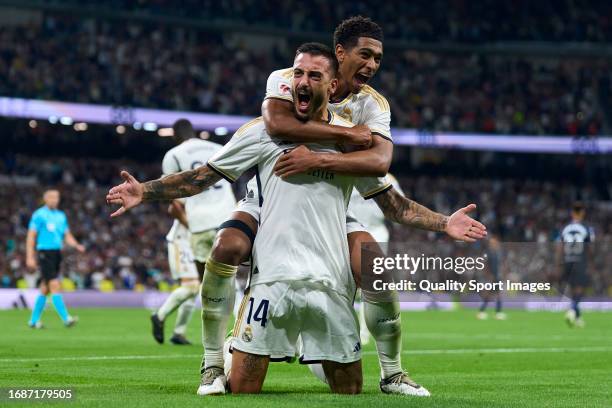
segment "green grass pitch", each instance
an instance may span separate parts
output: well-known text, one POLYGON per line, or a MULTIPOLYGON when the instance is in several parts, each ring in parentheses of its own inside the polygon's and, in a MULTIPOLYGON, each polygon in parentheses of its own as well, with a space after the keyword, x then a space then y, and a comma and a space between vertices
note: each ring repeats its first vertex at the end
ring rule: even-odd
MULTIPOLYGON (((562 313, 510 311, 508 321, 477 321, 473 311, 437 312, 403 312, 403 363, 415 380, 428 388, 433 396, 427 399, 384 395, 378 389, 378 365, 373 343, 364 347, 364 388, 362 396, 331 396, 326 386, 314 378, 307 368, 298 364, 277 363, 271 364, 262 396, 227 396, 205 399, 194 395, 199 381, 200 345, 199 319, 193 318, 187 335, 197 345, 184 347, 156 344, 150 334, 148 311, 133 309, 88 309, 72 310, 81 320, 73 329, 65 329, 52 309, 43 315, 47 329, 34 331, 26 327, 29 311, 0 311, 0 387, 33 388, 70 387, 75 390, 75 400, 51 406, 134 407, 220 407, 319 406, 502 407, 612 407, 612 314, 597 312, 584 314, 587 325, 583 330, 566 328, 562 313)), ((3 400, 1 406, 42 406, 46 403, 11 403, 3 400)))

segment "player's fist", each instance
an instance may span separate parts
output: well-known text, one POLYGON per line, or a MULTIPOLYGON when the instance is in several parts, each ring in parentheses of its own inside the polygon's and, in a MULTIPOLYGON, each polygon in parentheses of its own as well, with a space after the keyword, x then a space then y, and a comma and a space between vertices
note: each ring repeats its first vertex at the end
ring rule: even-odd
POLYGON ((296 174, 305 173, 311 170, 318 168, 320 165, 321 154, 313 152, 304 145, 300 145, 282 155, 275 164, 274 172, 278 177, 285 178, 296 174))
POLYGON ((75 247, 75 248, 78 252, 83 253, 85 252, 85 247, 83 245, 79 244, 78 243, 75 247))
POLYGON ((120 205, 121 207, 110 215, 114 217, 121 215, 130 209, 138 205, 142 202, 144 190, 143 186, 130 174, 126 171, 122 171, 121 176, 125 182, 110 189, 106 197, 107 204, 120 205))
POLYGON ((449 217, 445 232, 454 239, 467 242, 474 242, 485 237, 487 234, 486 227, 481 223, 468 216, 467 213, 476 210, 476 204, 471 204, 458 210, 449 217))
POLYGON ((344 142, 345 144, 369 148, 372 143, 372 136, 371 131, 369 127, 365 125, 357 125, 351 128, 347 128, 347 133, 344 142))
POLYGON ((28 269, 32 270, 36 270, 37 268, 37 263, 36 259, 32 256, 28 256, 26 259, 26 265, 28 269))

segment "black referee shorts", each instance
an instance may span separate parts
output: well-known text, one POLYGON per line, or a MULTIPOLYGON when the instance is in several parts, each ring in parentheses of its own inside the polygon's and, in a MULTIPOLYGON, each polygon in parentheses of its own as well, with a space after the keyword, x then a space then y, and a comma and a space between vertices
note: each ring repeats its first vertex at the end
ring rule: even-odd
POLYGON ((62 257, 60 250, 38 250, 38 260, 41 272, 41 280, 46 283, 47 283, 51 280, 58 278, 60 270, 60 265, 62 257))

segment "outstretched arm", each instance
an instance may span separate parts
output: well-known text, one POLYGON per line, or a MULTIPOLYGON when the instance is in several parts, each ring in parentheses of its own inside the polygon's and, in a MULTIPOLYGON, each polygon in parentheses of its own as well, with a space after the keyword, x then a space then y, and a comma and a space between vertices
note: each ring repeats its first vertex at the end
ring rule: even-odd
POLYGON ((126 211, 138 205, 143 201, 166 200, 171 200, 176 198, 187 197, 197 194, 219 181, 221 177, 206 166, 201 166, 195 169, 173 174, 154 180, 143 183, 138 182, 135 178, 126 171, 121 171, 121 176, 124 180, 123 183, 110 189, 106 197, 107 203, 121 205, 119 209, 110 215, 113 217, 121 215, 126 211))
POLYGON ((403 196, 396 189, 392 188, 374 198, 378 205, 384 213, 385 217, 392 221, 417 228, 437 232, 444 232, 455 239, 468 242, 473 242, 486 236, 486 226, 468 216, 467 213, 476 209, 476 204, 471 204, 457 211, 450 216, 446 216, 442 214, 435 212, 420 204, 403 196))
POLYGON ((323 153, 313 152, 304 146, 300 146, 281 156, 275 165, 274 170, 276 175, 283 178, 317 169, 323 169, 343 174, 358 176, 380 177, 387 174, 392 160, 393 148, 393 142, 374 134, 372 148, 365 150, 361 150, 342 154, 338 153, 323 153))
POLYGON ((282 138, 296 142, 301 142, 305 143, 310 142, 335 141, 335 142, 367 147, 371 144, 372 138, 370 130, 367 126, 363 125, 350 128, 335 125, 331 125, 324 122, 311 120, 307 121, 301 121, 295 117, 293 105, 290 101, 273 98, 267 98, 262 104, 262 115, 268 134, 273 137, 282 138))

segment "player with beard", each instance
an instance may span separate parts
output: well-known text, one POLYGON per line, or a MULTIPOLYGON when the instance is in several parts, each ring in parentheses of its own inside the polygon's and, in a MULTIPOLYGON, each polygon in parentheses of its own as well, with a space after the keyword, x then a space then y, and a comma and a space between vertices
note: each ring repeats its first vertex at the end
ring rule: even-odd
MULTIPOLYGON (((386 173, 391 161, 393 145, 391 141, 389 104, 381 95, 367 85, 367 81, 377 73, 382 57, 382 31, 378 25, 365 17, 354 17, 341 22, 334 34, 335 52, 340 64, 338 89, 332 95, 329 110, 358 124, 351 131, 366 131, 372 139, 372 148, 343 155, 333 154, 312 154, 305 148, 295 149, 280 158, 276 168, 277 174, 284 177, 319 169, 354 175, 380 175, 386 173)), ((257 231, 259 218, 258 181, 254 179, 249 182, 246 196, 226 223, 222 224, 215 240, 206 277, 205 295, 202 299, 205 354, 201 365, 202 385, 198 391, 204 395, 223 392, 219 386, 203 378, 210 378, 206 370, 224 367, 223 346, 229 314, 218 299, 230 300, 232 289, 231 278, 236 272, 240 263, 248 260, 257 231)), ((428 391, 411 380, 401 366, 401 330, 397 292, 376 293, 365 292, 363 298, 366 325, 375 339, 381 368, 381 380, 380 387, 383 392, 410 395, 429 395, 428 391)), ((345 128, 331 126, 320 121, 297 119, 293 112, 293 97, 290 91, 293 68, 274 71, 268 80, 265 100, 262 106, 262 112, 268 133, 283 140, 298 141, 331 141, 356 145, 363 143, 358 135, 350 135, 345 128)), ((360 281, 361 259, 361 243, 376 241, 359 220, 346 220, 352 268, 356 281, 360 281)), ((409 225, 423 229, 415 218, 409 225)), ((430 225, 425 228, 443 231, 439 226, 430 225)))
MULTIPOLYGON (((108 203, 122 205, 112 216, 118 216, 143 201, 172 199, 196 194, 223 177, 232 181, 253 165, 258 165, 260 188, 261 223, 254 247, 254 269, 251 276, 249 294, 237 319, 237 337, 232 368, 232 392, 259 392, 271 357, 293 358, 298 335, 302 337, 303 357, 307 360, 323 360, 327 379, 334 393, 358 393, 361 388, 361 373, 358 332, 352 302, 355 284, 350 271, 346 233, 346 209, 354 181, 366 199, 374 197, 387 216, 399 223, 415 223, 424 228, 447 231, 452 237, 469 241, 482 238, 486 233, 482 225, 465 214, 473 205, 459 211, 449 217, 431 211, 401 196, 386 182, 370 178, 356 178, 332 172, 320 171, 297 175, 285 180, 275 176, 272 169, 278 158, 297 144, 270 138, 262 121, 259 117, 238 130, 229 143, 204 166, 141 184, 126 172, 122 172, 124 183, 111 189, 106 197, 108 203), (247 313, 245 307, 251 305, 247 313)), ((295 111, 310 118, 329 119, 332 124, 351 125, 326 110, 327 98, 322 99, 324 106, 318 107, 311 102, 321 100, 315 96, 323 90, 329 95, 335 86, 330 77, 335 60, 325 47, 318 44, 306 44, 297 51, 293 87, 295 111)), ((310 144, 314 150, 333 152, 336 143, 310 144)), ((207 371, 217 381, 224 383, 223 368, 207 371)), ((205 286, 210 262, 206 262, 205 286)))
MULTIPOLYGON (((277 174, 284 177, 319 169, 360 176, 378 176, 386 174, 391 163, 393 147, 390 129, 390 109, 387 100, 367 84, 379 69, 383 53, 383 30, 368 18, 357 16, 348 19, 339 24, 334 33, 335 53, 339 63, 338 86, 331 98, 329 108, 332 112, 356 124, 353 128, 331 125, 321 121, 298 119, 294 114, 291 84, 294 69, 290 68, 274 71, 268 79, 265 99, 262 106, 262 115, 270 135, 285 140, 304 142, 332 141, 343 144, 370 148, 345 154, 313 154, 305 148, 297 148, 280 158, 276 168, 277 174)), ((205 355, 201 365, 202 385, 206 384, 207 370, 224 366, 223 343, 230 314, 218 299, 230 300, 233 292, 232 280, 240 263, 248 260, 258 228, 259 217, 258 186, 257 180, 250 180, 246 197, 241 201, 229 220, 221 225, 214 244, 206 274, 202 300, 205 355)), ((365 291, 363 295, 363 307, 366 325, 375 340, 381 369, 380 387, 383 392, 410 395, 429 395, 428 391, 410 379, 401 364, 401 326, 397 293, 389 292, 375 294, 365 291)), ((359 220, 349 219, 347 225, 352 270, 356 281, 361 281, 361 243, 377 242, 359 220)), ((220 383, 211 384, 199 388, 203 395, 221 393, 220 383)), ((415 219, 407 225, 421 227, 415 219)))

